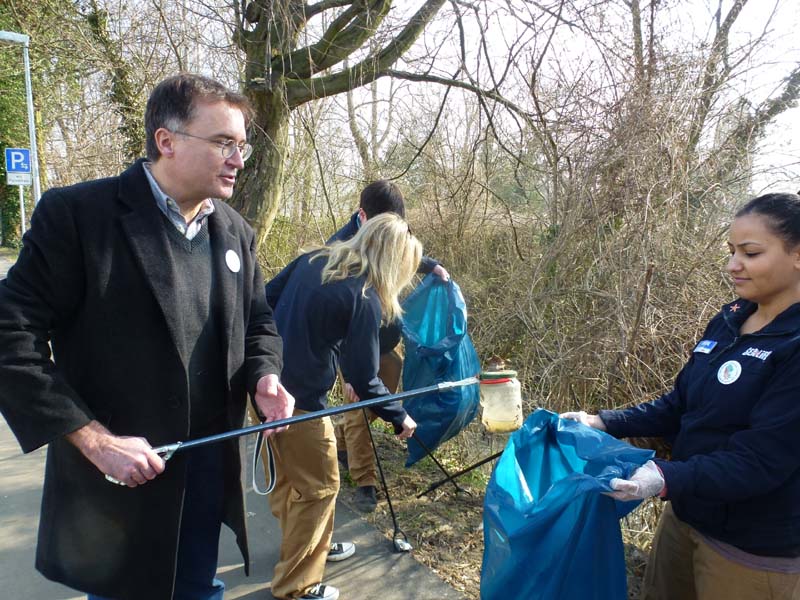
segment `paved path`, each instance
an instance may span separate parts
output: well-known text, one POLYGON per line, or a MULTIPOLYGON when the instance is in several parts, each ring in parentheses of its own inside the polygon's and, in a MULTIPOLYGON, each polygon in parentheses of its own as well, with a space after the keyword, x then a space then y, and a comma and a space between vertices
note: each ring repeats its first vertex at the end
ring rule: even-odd
MULTIPOLYGON (((34 568, 34 555, 45 453, 43 449, 23 456, 4 419, 0 418, 0 591, 0 597, 15 600, 76 600, 86 598, 73 590, 46 580, 34 568)), ((413 558, 413 554, 397 554, 392 551, 392 544, 340 501, 337 506, 335 539, 356 541, 357 554, 346 561, 332 564, 327 570, 325 581, 340 588, 342 600, 455 600, 464 598, 413 558)), ((269 511, 266 499, 255 495, 251 490, 247 497, 252 562, 250 578, 244 576, 242 561, 231 532, 224 526, 221 542, 219 577, 227 584, 226 599, 271 600, 269 584, 278 555, 279 527, 269 511)))
POLYGON ((3 279, 6 275, 7 272, 14 263, 16 256, 16 252, 5 248, 0 248, 0 279, 3 279))

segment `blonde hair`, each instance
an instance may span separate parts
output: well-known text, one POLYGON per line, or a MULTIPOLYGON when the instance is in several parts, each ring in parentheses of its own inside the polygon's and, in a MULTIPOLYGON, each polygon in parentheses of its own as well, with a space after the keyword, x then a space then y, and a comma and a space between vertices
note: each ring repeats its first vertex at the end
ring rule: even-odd
POLYGON ((352 239, 320 248, 311 260, 326 256, 326 263, 322 271, 322 284, 365 275, 366 279, 362 293, 369 288, 374 289, 382 308, 384 322, 391 322, 403 313, 397 297, 403 289, 409 285, 418 268, 422 255, 422 246, 418 239, 412 235, 406 222, 396 214, 384 213, 368 219, 352 239))

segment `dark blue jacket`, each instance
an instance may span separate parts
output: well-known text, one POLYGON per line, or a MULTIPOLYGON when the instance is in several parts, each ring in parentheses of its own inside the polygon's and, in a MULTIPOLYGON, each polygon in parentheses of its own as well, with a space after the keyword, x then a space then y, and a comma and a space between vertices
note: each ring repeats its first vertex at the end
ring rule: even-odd
MULTIPOLYGON (((327 404, 327 393, 335 383, 337 366, 362 401, 386 395, 390 392, 378 376, 379 362, 379 331, 382 315, 380 302, 371 287, 364 292, 365 276, 352 277, 322 285, 321 280, 325 259, 309 260, 314 253, 299 256, 266 285, 267 300, 274 309, 274 318, 283 341, 283 369, 281 373, 281 382, 295 398, 297 407, 307 411, 322 410, 327 404)), ((393 425, 398 433, 407 414, 399 401, 371 409, 379 416, 393 425)))
MULTIPOLYGON (((339 241, 346 241, 352 238, 357 232, 360 227, 360 221, 358 211, 352 215, 348 223, 331 236, 325 244, 330 244, 339 241)), ((439 265, 438 261, 428 256, 423 256, 419 265, 418 272, 424 274, 431 273, 435 267, 439 265)))
POLYGON ((674 439, 671 461, 656 461, 664 473, 668 496, 678 517, 704 534, 759 556, 800 557, 800 303, 792 305, 759 332, 743 335, 738 332, 747 317, 756 310, 756 305, 742 299, 725 306, 712 320, 678 377, 672 391, 656 400, 627 410, 599 412, 610 433, 616 437, 663 436, 674 439))

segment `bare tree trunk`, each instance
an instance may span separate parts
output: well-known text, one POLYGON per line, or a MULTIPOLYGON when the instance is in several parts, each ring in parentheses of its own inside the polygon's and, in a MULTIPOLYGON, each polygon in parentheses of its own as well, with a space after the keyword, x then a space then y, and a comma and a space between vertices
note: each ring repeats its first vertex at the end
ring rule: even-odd
POLYGON ((641 87, 645 80, 644 53, 644 47, 642 34, 640 5, 639 0, 630 0, 631 17, 633 29, 633 36, 635 71, 637 86, 641 87))
POLYGON ((284 178, 285 153, 288 146, 288 139, 290 111, 279 88, 267 93, 251 94, 250 98, 256 109, 254 121, 250 136, 254 149, 253 155, 240 175, 236 192, 230 203, 238 210, 257 232, 259 245, 263 240, 270 229, 280 207, 284 178))
MULTIPOLYGON (((366 181, 371 181, 374 177, 372 156, 366 139, 362 134, 358 126, 356 110, 353 101, 353 91, 348 89, 346 99, 347 99, 348 121, 349 128, 355 145, 362 163, 362 178, 366 181)), ((375 85, 374 81, 371 85, 375 85)))
POLYGON ((124 140, 124 157, 131 161, 141 156, 145 146, 145 135, 141 117, 143 110, 141 104, 140 91, 137 87, 132 66, 120 53, 117 42, 109 35, 107 27, 108 14, 93 1, 90 12, 84 16, 94 37, 101 47, 111 82, 110 96, 115 110, 121 120, 119 130, 124 140))
POLYGON ((648 52, 647 75, 647 89, 650 90, 656 67, 655 30, 655 21, 656 11, 660 0, 651 0, 650 5, 650 12, 648 30, 648 52))

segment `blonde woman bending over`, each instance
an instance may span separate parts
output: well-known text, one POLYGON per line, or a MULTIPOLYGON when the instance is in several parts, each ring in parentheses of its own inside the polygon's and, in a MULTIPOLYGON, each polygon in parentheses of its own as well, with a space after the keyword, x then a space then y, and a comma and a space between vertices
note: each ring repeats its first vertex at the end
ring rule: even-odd
MULTIPOLYGON (((379 360, 379 330, 382 323, 390 322, 402 314, 397 295, 412 281, 422 255, 421 243, 410 233, 405 221, 395 214, 382 214, 369 219, 352 239, 303 253, 266 285, 267 298, 274 311, 274 318, 284 342, 281 382, 296 399, 295 415, 326 408, 328 392, 334 384, 338 367, 359 398, 370 399, 390 394, 378 376, 379 360)), ((330 417, 300 423, 272 437, 278 475, 276 486, 270 497, 271 510, 280 523, 282 534, 280 558, 275 568, 271 592, 278 599, 290 598, 335 600, 339 594, 336 588, 321 583, 330 548, 339 478, 335 438, 330 417)), ((380 418, 392 424, 399 439, 406 439, 413 434, 416 424, 397 401, 374 409, 380 418)), ((352 554, 353 544, 337 544, 337 549, 352 554)))

